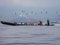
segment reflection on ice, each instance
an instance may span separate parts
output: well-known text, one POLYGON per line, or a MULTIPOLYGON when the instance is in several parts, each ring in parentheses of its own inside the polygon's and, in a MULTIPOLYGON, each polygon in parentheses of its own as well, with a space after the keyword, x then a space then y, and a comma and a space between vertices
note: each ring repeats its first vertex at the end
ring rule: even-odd
POLYGON ((54 45, 56 44, 46 43, 11 43, 7 44, 3 44, 6 45, 54 45))
POLYGON ((58 26, 12 26, 0 25, 0 45, 60 45, 59 41, 60 43, 60 27, 58 26))

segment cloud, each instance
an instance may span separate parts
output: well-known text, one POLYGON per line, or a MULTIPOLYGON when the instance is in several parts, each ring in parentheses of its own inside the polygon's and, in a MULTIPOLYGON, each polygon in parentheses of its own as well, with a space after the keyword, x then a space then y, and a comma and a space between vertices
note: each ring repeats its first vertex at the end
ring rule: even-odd
POLYGON ((60 6, 60 0, 0 0, 0 6, 18 6, 31 7, 43 7, 56 6, 60 6))

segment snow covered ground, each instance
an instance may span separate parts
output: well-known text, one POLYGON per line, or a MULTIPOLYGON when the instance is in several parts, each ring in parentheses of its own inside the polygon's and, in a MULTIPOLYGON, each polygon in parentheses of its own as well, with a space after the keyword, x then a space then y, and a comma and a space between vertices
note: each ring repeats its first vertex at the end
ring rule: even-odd
POLYGON ((11 26, 0 24, 0 45, 60 45, 60 26, 11 26))
POLYGON ((60 26, 60 24, 55 24, 55 26, 60 26))

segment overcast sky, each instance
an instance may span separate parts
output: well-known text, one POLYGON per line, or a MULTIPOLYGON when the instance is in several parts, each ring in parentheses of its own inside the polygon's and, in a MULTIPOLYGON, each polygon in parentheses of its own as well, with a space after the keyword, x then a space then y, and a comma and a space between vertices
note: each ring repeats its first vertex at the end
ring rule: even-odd
POLYGON ((16 6, 20 6, 31 7, 45 7, 56 6, 60 6, 60 0, 0 0, 0 6, 14 6, 12 5, 16 6))
MULTIPOLYGON (((29 11, 28 10, 33 10, 34 12, 38 14, 34 15, 33 14, 29 15, 30 17, 35 18, 37 17, 38 20, 40 15, 41 16, 40 18, 42 17, 45 17, 46 18, 46 16, 49 18, 53 18, 54 17, 54 18, 56 17, 57 19, 59 16, 56 15, 55 13, 56 11, 59 11, 59 13, 60 13, 60 0, 0 0, 0 21, 3 17, 4 19, 8 19, 9 21, 10 19, 12 20, 12 19, 15 19, 16 18, 16 16, 18 16, 18 15, 20 11, 18 11, 19 8, 21 8, 22 10, 26 8, 25 12, 27 10, 27 13, 29 13, 29 11), (38 11, 39 9, 38 8, 42 9, 43 8, 43 9, 46 9, 50 13, 46 15, 45 13, 45 11, 43 11, 43 15, 39 13, 39 11, 38 11), (17 15, 13 14, 13 12, 17 12, 17 15), (16 6, 18 9, 16 9, 16 6), (23 7, 22 9, 21 7, 23 7), (31 9, 32 7, 33 9, 31 9), (37 9, 35 10, 35 9, 37 9), (8 10, 10 10, 8 11, 8 10), (9 11, 11 11, 9 12, 9 11), (10 17, 10 16, 12 16, 10 17), (12 8, 11 7, 12 7, 12 8), (30 8, 31 7, 31 8, 30 8), (27 8, 28 8, 28 9, 27 8), (29 9, 30 8, 30 9, 29 9), (13 11, 14 10, 14 11, 13 11), (15 17, 14 16, 15 16, 15 17), (14 18, 13 17, 14 17, 14 18)), ((42 11, 42 10, 41 10, 42 11)), ((60 14, 59 14, 60 15, 60 14)), ((20 15, 21 16, 21 15, 20 15)), ((26 17, 26 16, 25 16, 26 17)), ((59 19, 60 19, 60 18, 59 19)))

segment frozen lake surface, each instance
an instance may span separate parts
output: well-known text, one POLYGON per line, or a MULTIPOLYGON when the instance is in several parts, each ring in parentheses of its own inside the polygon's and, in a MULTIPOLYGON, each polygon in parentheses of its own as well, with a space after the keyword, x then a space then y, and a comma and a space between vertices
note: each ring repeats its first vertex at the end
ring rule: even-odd
POLYGON ((60 45, 60 26, 11 26, 0 24, 0 45, 60 45))

